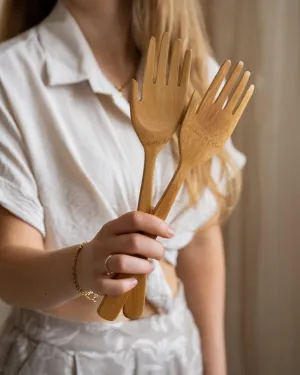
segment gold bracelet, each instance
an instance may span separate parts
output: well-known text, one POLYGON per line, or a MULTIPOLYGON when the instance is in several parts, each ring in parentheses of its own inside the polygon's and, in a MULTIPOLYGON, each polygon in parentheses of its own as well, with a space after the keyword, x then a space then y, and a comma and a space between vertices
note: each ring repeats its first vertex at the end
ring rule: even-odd
POLYGON ((92 291, 83 291, 79 285, 77 277, 77 262, 82 249, 87 242, 88 241, 84 242, 77 248, 74 258, 72 269, 72 273, 73 281, 77 291, 81 294, 80 295, 95 303, 96 303, 98 298, 100 296, 92 291))

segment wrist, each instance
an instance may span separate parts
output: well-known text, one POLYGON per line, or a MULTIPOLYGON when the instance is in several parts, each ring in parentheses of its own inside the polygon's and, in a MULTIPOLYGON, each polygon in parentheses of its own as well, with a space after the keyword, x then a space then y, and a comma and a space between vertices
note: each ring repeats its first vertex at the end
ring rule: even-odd
POLYGON ((94 300, 99 297, 93 292, 93 287, 92 266, 91 257, 92 251, 90 242, 86 242, 76 247, 76 251, 74 255, 72 271, 74 286, 77 290, 79 294, 88 298, 89 299, 94 300))

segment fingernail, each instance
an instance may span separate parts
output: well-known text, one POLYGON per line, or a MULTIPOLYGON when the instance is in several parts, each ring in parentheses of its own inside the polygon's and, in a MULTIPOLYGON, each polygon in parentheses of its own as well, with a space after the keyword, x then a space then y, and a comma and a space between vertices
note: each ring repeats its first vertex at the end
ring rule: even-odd
POLYGON ((137 279, 133 279, 129 281, 131 282, 130 283, 132 287, 136 286, 138 282, 137 279))
POLYGON ((175 231, 170 227, 168 229, 168 234, 171 238, 172 237, 175 235, 175 231))
POLYGON ((155 269, 155 266, 153 262, 148 262, 150 263, 151 271, 152 273, 155 269))

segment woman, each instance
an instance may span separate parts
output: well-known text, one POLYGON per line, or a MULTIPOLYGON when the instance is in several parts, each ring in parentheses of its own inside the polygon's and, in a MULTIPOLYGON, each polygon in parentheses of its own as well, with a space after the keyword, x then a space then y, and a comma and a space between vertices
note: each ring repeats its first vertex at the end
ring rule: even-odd
MULTIPOLYGON (((226 370, 223 318, 224 310, 224 257, 219 218, 236 202, 238 174, 233 175, 233 165, 242 168, 245 159, 229 142, 223 153, 205 165, 195 169, 188 178, 166 222, 148 214, 136 212, 143 165, 143 149, 131 125, 127 97, 130 78, 139 77, 150 36, 161 36, 164 30, 168 29, 173 39, 183 37, 183 49, 192 48, 194 56, 191 78, 193 87, 203 94, 218 69, 217 65, 209 56, 208 46, 196 0, 145 1, 141 0, 61 0, 57 1, 11 0, 4 8, 2 40, 10 40, 2 45, 0 59, 0 298, 14 307, 0 338, 0 374, 10 375, 113 374, 186 374, 225 375, 226 370), (118 295, 130 290, 137 284, 134 278, 115 280, 106 274, 108 273, 148 274, 147 302, 142 319, 130 321, 121 314, 115 323, 104 322, 97 314, 97 306, 77 291, 91 291, 99 304, 102 295, 118 295), (143 236, 140 231, 160 236, 158 241, 143 236), (140 253, 154 262, 134 257, 140 253), (74 285, 72 269, 76 262, 74 285)), ((161 153, 157 162, 153 205, 157 202, 176 169, 176 138, 161 153)))

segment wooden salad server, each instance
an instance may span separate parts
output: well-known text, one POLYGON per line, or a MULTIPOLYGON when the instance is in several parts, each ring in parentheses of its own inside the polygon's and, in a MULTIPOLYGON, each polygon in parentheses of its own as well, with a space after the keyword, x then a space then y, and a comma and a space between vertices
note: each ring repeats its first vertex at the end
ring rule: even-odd
POLYGON ((224 80, 229 71, 231 65, 231 61, 226 61, 222 66, 209 88, 201 103, 198 92, 194 93, 189 103, 182 126, 179 137, 180 161, 176 172, 168 187, 155 208, 153 214, 165 220, 178 193, 185 179, 188 172, 195 166, 205 162, 209 159, 225 146, 225 144, 232 134, 246 107, 254 91, 254 87, 252 84, 244 94, 250 75, 249 72, 244 73, 235 89, 235 85, 243 69, 243 63, 239 62, 219 95, 218 94, 224 80))
POLYGON ((226 143, 231 136, 247 105, 254 91, 254 86, 252 85, 245 91, 250 76, 250 72, 245 72, 235 88, 235 86, 240 75, 243 69, 244 64, 239 62, 225 85, 218 96, 218 93, 225 77, 228 74, 231 64, 229 60, 223 64, 204 97, 201 104, 199 94, 195 91, 190 101, 179 135, 179 141, 180 161, 177 169, 172 179, 153 212, 153 215, 165 220, 188 173, 195 167, 204 163, 223 149, 226 143))
MULTIPOLYGON (((174 43, 171 59, 168 65, 169 55, 170 38, 168 33, 164 33, 161 44, 159 60, 156 56, 156 41, 154 37, 151 38, 148 51, 143 80, 141 100, 139 99, 138 84, 134 79, 132 83, 131 96, 130 100, 132 124, 144 148, 145 156, 144 169, 137 211, 151 213, 152 209, 153 182, 156 159, 162 148, 167 144, 182 122, 182 115, 187 102, 187 93, 191 64, 191 50, 186 51, 181 70, 181 40, 177 39, 174 43)), ((133 275, 138 281, 137 287, 122 296, 114 297, 105 296, 98 310, 99 315, 108 320, 114 320, 124 305, 124 315, 131 319, 138 318, 143 312, 145 300, 146 282, 146 275, 133 275)), ((117 275, 116 278, 127 278, 131 275, 117 275)))

